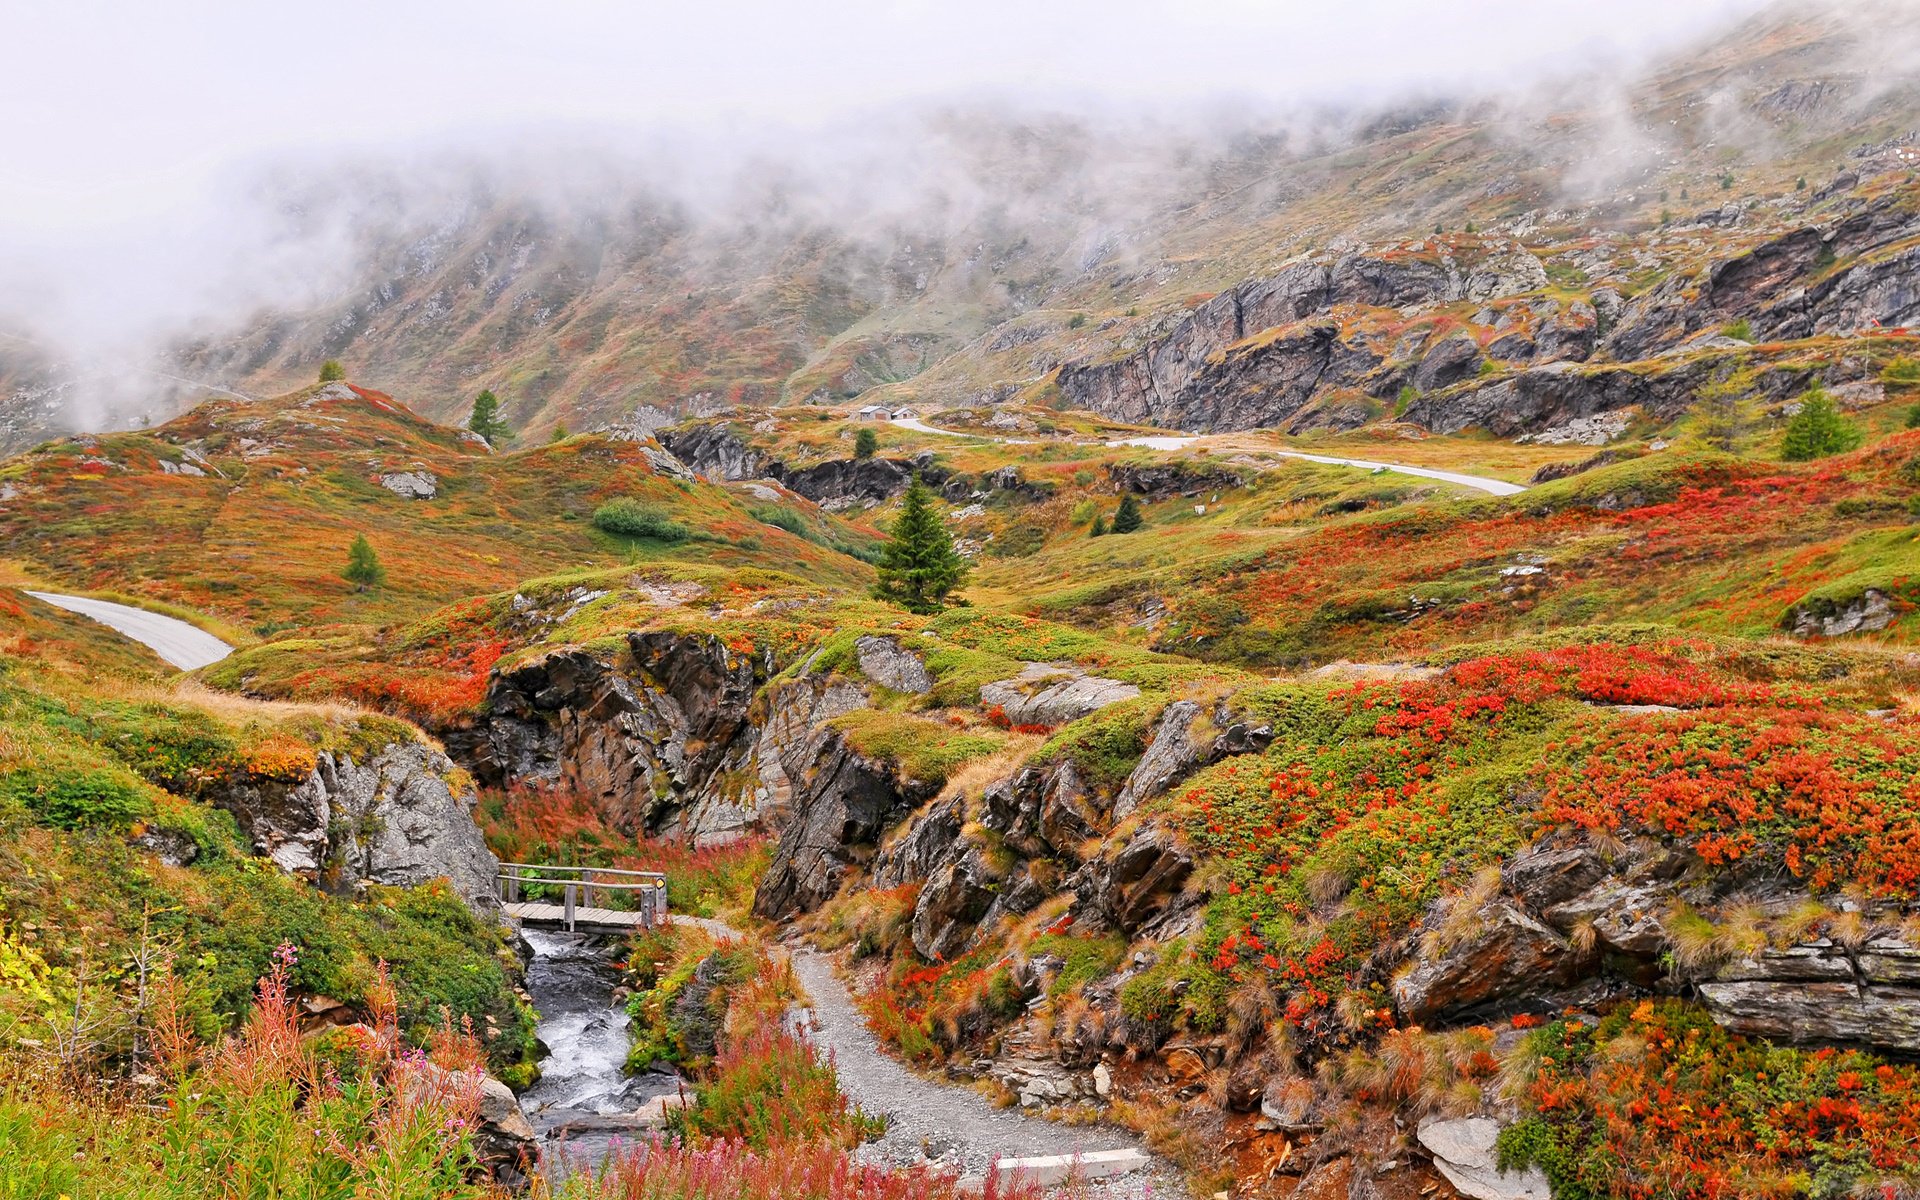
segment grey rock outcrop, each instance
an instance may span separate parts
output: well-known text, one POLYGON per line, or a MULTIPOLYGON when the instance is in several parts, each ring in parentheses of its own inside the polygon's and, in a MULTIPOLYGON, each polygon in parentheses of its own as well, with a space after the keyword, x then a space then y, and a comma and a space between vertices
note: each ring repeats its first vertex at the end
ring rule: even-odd
POLYGON ((1152 935, 1172 929, 1198 907, 1197 898, 1185 897, 1182 892, 1195 867, 1194 855, 1171 829, 1153 828, 1142 831, 1108 857, 1096 858, 1077 871, 1068 883, 1075 888, 1077 909, 1099 916, 1106 924, 1130 936, 1152 935))
POLYGON ((1150 733, 1149 744, 1115 797, 1112 809, 1113 820, 1123 820, 1145 802, 1165 793, 1175 782, 1202 767, 1233 755, 1264 752, 1274 736, 1270 725, 1242 720, 1219 705, 1211 715, 1214 732, 1210 737, 1195 738, 1195 727, 1203 710, 1197 702, 1185 700, 1169 703, 1150 733))
POLYGON ((413 886, 446 877, 459 895, 478 910, 493 910, 497 865, 472 817, 473 794, 453 788, 454 767, 444 754, 424 744, 389 744, 364 764, 344 755, 322 752, 311 775, 294 786, 254 782, 223 789, 209 798, 232 814, 257 851, 283 869, 338 887, 362 881, 395 886, 413 886))
POLYGON ((1829 638, 1882 630, 1892 623, 1895 614, 1891 596, 1878 588, 1867 588, 1859 596, 1847 601, 1824 599, 1802 603, 1789 610, 1783 623, 1795 636, 1829 638))
POLYGON ((809 762, 793 774, 792 816, 781 835, 768 870, 755 892, 753 913, 769 919, 780 919, 815 909, 834 894, 850 868, 872 860, 883 834, 934 794, 934 786, 917 781, 896 778, 887 765, 859 754, 837 731, 827 728, 809 762))
POLYGON ((1827 939, 1784 948, 1771 948, 1720 969, 1712 979, 1697 984, 1701 998, 1718 1023, 1738 1033, 1798 1044, 1857 1044, 1908 1055, 1920 1053, 1920 950, 1895 937, 1883 935, 1852 951, 1827 939))
POLYGON ((743 778, 728 771, 747 762, 758 740, 748 714, 762 676, 756 660, 733 652, 717 637, 648 630, 628 636, 626 662, 604 651, 567 646, 498 673, 489 685, 487 713, 466 738, 477 771, 487 783, 539 781, 560 784, 594 798, 609 821, 626 831, 657 830, 706 802, 744 815, 773 798, 771 787, 754 786, 755 796, 729 793, 724 783, 743 778))
POLYGON ((875 682, 894 691, 923 695, 932 689, 934 681, 921 658, 901 646, 897 639, 870 635, 857 638, 855 645, 856 657, 862 672, 875 682))
POLYGON ((433 499, 437 494, 438 479, 430 472, 425 470, 384 474, 379 481, 382 487, 403 498, 421 500, 433 499))
POLYGON ((1514 994, 1558 990, 1577 979, 1577 964, 1564 935, 1509 904, 1498 903, 1482 914, 1469 934, 1446 952, 1418 957, 1410 970, 1393 980, 1393 995, 1398 1006, 1413 1021, 1426 1022, 1447 1014, 1465 1012, 1514 994))
POLYGON ((1141 689, 1133 685, 1088 674, 1073 665, 1031 663, 1016 677, 983 685, 979 694, 982 707, 999 707, 1010 726, 1058 726, 1074 721, 1110 705, 1138 697, 1141 689))

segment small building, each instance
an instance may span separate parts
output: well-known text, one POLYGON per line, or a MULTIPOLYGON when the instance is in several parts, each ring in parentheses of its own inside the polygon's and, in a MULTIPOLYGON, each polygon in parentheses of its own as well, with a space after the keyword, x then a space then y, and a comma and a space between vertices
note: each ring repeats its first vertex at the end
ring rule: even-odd
POLYGON ((897 421, 901 421, 913 419, 917 417, 917 413, 912 408, 902 407, 892 410, 890 415, 892 420, 897 421))
POLYGON ((890 412, 886 407, 879 405, 867 405, 857 409, 855 415, 856 419, 866 421, 882 421, 889 420, 891 416, 890 412))

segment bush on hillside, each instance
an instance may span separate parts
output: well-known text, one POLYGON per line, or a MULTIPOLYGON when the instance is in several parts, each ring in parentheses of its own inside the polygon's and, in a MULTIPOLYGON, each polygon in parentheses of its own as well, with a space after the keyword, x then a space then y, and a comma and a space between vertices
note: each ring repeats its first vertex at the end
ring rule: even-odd
POLYGON ((1824 388, 1816 384, 1802 399, 1800 408, 1788 425, 1781 452, 1786 461, 1808 461, 1855 449, 1862 443, 1862 434, 1854 424, 1842 416, 1824 388))
POLYGON ((684 524, 676 521, 661 511, 623 497, 602 505, 593 513, 592 522, 596 528, 615 536, 639 539, 649 539, 666 543, 685 542, 693 532, 684 524))

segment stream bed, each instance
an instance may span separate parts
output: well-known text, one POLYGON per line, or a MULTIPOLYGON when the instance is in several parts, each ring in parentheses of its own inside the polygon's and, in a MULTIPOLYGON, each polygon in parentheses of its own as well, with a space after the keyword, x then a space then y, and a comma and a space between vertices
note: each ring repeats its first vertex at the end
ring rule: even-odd
POLYGON ((654 1071, 628 1077, 624 1069, 629 1046, 628 1016, 613 994, 619 982, 614 943, 592 936, 530 929, 521 933, 534 952, 526 973, 526 986, 540 1017, 536 1034, 550 1053, 540 1062, 541 1078, 519 1096, 522 1109, 541 1141, 547 1164, 561 1170, 597 1165, 616 1144, 646 1138, 648 1129, 639 1112, 657 1098, 676 1095, 682 1082, 675 1073, 654 1071))

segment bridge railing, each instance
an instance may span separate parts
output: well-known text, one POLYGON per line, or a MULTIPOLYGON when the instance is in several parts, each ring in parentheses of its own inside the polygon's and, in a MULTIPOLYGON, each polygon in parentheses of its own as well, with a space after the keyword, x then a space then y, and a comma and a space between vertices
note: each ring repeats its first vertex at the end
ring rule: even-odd
POLYGON ((610 894, 630 896, 642 926, 650 928, 664 922, 667 914, 667 877, 662 873, 599 867, 583 867, 513 863, 501 863, 498 878, 498 898, 505 903, 518 903, 522 897, 522 888, 529 884, 561 887, 564 924, 568 931, 574 930, 577 908, 594 906, 595 898, 608 899, 610 894))

